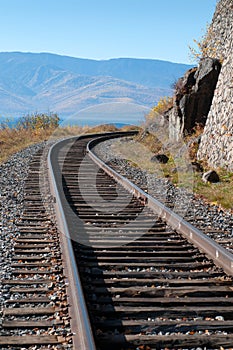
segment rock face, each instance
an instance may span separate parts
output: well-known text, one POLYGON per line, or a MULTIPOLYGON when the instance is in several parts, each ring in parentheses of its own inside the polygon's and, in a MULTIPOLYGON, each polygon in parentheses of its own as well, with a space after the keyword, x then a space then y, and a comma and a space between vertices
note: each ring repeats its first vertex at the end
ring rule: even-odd
POLYGON ((191 131, 195 126, 197 124, 205 125, 208 113, 211 105, 214 92, 218 79, 221 67, 220 63, 217 59, 207 58, 203 58, 197 68, 194 68, 187 71, 183 78, 179 79, 175 87, 176 92, 175 94, 173 107, 169 113, 169 137, 171 141, 176 141, 186 133, 191 131))
POLYGON ((216 57, 222 58, 223 62, 217 85, 215 91, 210 112, 209 112, 203 136, 202 136, 198 154, 198 159, 207 159, 208 164, 213 167, 224 167, 230 170, 233 170, 233 4, 232 0, 220 0, 217 6, 210 29, 209 40, 209 45, 215 48, 215 53, 216 57))

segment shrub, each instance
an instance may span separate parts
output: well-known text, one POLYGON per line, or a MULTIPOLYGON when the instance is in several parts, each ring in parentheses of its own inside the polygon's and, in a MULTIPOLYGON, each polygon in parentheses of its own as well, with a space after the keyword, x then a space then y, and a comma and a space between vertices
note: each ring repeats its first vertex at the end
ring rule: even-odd
POLYGON ((154 106, 151 110, 146 116, 146 121, 153 121, 157 116, 161 116, 162 115, 167 111, 173 106, 173 98, 171 97, 161 97, 156 106, 154 106))
POLYGON ((189 46, 191 60, 195 62, 199 62, 201 58, 209 58, 207 57, 214 58, 219 59, 219 60, 222 64, 223 60, 223 57, 216 57, 218 56, 217 51, 217 46, 219 45, 219 41, 213 40, 214 38, 214 34, 213 29, 211 25, 207 24, 206 29, 206 33, 202 36, 200 40, 198 40, 194 39, 195 47, 189 46))
POLYGON ((32 115, 28 115, 19 119, 17 126, 18 129, 29 129, 37 131, 40 130, 50 129, 50 128, 54 129, 58 127, 60 119, 57 114, 48 114, 50 115, 37 113, 32 115))

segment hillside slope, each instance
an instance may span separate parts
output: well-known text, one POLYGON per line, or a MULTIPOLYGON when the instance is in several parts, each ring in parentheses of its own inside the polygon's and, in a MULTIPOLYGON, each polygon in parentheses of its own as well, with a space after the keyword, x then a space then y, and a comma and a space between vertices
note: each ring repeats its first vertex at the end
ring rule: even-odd
POLYGON ((13 52, 14 53, 0 53, 0 114, 13 116, 38 111, 53 111, 65 116, 73 114, 89 107, 106 103, 129 103, 142 105, 148 107, 153 106, 161 96, 171 95, 171 84, 191 66, 156 60, 136 59, 113 59, 105 61, 99 61, 62 56, 46 53, 41 54, 13 52))

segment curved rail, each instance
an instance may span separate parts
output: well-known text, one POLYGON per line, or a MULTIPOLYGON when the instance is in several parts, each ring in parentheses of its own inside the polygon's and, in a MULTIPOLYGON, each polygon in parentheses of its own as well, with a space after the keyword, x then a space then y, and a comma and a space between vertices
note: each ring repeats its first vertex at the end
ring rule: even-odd
MULTIPOLYGON (((102 349, 119 349, 119 344, 139 346, 165 344, 173 345, 173 334, 159 336, 158 330, 166 331, 173 327, 177 330, 181 329, 181 335, 176 331, 175 343, 196 345, 200 341, 205 344, 223 343, 229 345, 233 336, 220 333, 232 329, 231 316, 232 300, 231 279, 221 280, 225 275, 222 270, 217 269, 213 262, 206 261, 206 254, 201 254, 200 250, 208 251, 208 255, 213 259, 209 247, 204 249, 201 243, 210 244, 219 259, 221 251, 232 262, 232 255, 162 204, 110 168, 95 156, 92 150, 93 145, 104 139, 123 135, 119 133, 99 136, 95 135, 86 135, 64 140, 56 144, 50 152, 50 169, 54 170, 51 179, 64 255, 63 262, 68 280, 68 290, 71 318, 71 329, 76 333, 73 338, 74 349, 96 349, 97 345, 102 349), (127 189, 126 194, 130 197, 128 191, 141 200, 133 202, 128 211, 124 211, 117 219, 111 215, 99 214, 98 210, 93 212, 91 202, 97 198, 90 181, 93 172, 100 167, 127 189), (129 217, 135 218, 135 209, 146 208, 148 216, 132 228, 143 229, 146 221, 159 217, 151 212, 150 208, 164 220, 156 219, 156 226, 142 239, 120 248, 110 245, 118 230, 115 221, 125 223, 129 217), (206 338, 204 334, 195 333, 191 339, 183 332, 192 331, 202 330, 209 326, 212 331, 219 328, 220 334, 211 334, 206 338), (82 177, 85 182, 87 203, 80 188, 80 182, 74 183, 78 178, 82 183, 82 177), (191 244, 179 234, 170 229, 164 230, 167 223, 195 244, 191 244), (87 168, 80 178, 80 165, 83 161, 87 168), (187 322, 179 321, 192 311, 192 315, 187 322), (141 331, 145 331, 144 325, 149 333, 142 338, 141 331), (210 314, 211 307, 211 323, 203 317, 210 314), (164 315, 166 321, 161 324, 159 315, 164 315), (219 321, 218 312, 222 312, 223 323, 219 321), (201 315, 201 320, 196 323, 195 315, 201 315), (210 301, 202 300, 204 297, 209 298, 209 291, 211 291, 210 301), (169 243, 165 243, 165 236, 169 236, 169 243), (219 297, 225 306, 219 306, 219 297), (170 242, 170 237, 175 237, 176 241, 170 242), (162 276, 160 269, 155 266, 164 268, 162 276), (155 312, 158 318, 151 319, 155 312), (193 245, 201 246, 198 251, 193 245), (181 241, 177 248, 178 236, 181 241), (92 160, 98 163, 98 167, 94 165, 92 160), (76 239, 78 233, 78 241, 71 242, 76 239), (110 241, 109 249, 105 249, 110 241), (188 252, 183 250, 189 246, 188 252), (94 141, 87 144, 94 137, 94 141), (197 307, 195 303, 202 303, 197 307), (182 271, 176 271, 177 267, 182 271)), ((114 181, 101 171, 97 183, 99 193, 115 199, 114 181)), ((125 233, 120 232, 121 243, 125 243, 125 233)), ((228 264, 224 269, 229 274, 233 274, 228 264)), ((129 230, 130 237, 135 237, 136 230, 129 230)), ((214 259, 218 265, 222 266, 218 259, 214 259)))
MULTIPOLYGON (((60 235, 61 245, 63 260, 64 271, 67 278, 67 294, 69 299, 71 320, 71 327, 74 332, 73 339, 74 349, 96 350, 96 348, 87 309, 79 275, 72 246, 70 229, 65 212, 69 211, 62 187, 62 176, 57 157, 60 150, 66 146, 69 148, 75 140, 89 137, 91 135, 84 135, 77 137, 77 136, 65 139, 56 143, 50 148, 48 156, 48 161, 49 177, 51 193, 53 196, 58 228, 60 235)), ((126 134, 129 136, 134 135, 136 131, 130 132, 112 132, 92 135, 93 137, 100 136, 107 138, 119 137, 126 134)))
MULTIPOLYGON (((62 187, 62 174, 57 160, 59 152, 65 148, 69 149, 76 140, 89 137, 90 135, 82 135, 84 136, 69 138, 58 142, 50 149, 48 161, 51 191, 54 197, 57 220, 62 245, 64 270, 67 277, 67 290, 69 298, 71 321, 71 327, 74 332, 73 339, 74 349, 96 350, 95 340, 92 331, 83 291, 72 246, 71 235, 69 228, 69 215, 66 210, 68 205, 62 187)), ((102 141, 112 137, 119 137, 126 133, 111 133, 99 135, 91 135, 96 138, 87 144, 87 151, 91 159, 102 169, 136 197, 142 199, 155 213, 169 224, 174 229, 183 235, 190 241, 215 261, 215 263, 223 268, 227 274, 233 275, 233 255, 201 232, 178 215, 174 213, 168 208, 112 169, 97 157, 92 151, 93 146, 102 141)), ((127 135, 131 135, 135 132, 133 132, 127 135)))
POLYGON ((141 189, 130 181, 115 171, 107 165, 94 154, 91 150, 96 144, 105 140, 106 140, 106 137, 99 137, 99 138, 89 142, 87 146, 87 151, 92 160, 109 175, 117 181, 126 189, 135 196, 147 202, 149 208, 151 208, 155 213, 169 224, 172 228, 186 237, 187 239, 204 252, 219 266, 222 267, 225 272, 230 275, 233 275, 233 255, 224 248, 203 233, 164 205, 141 189))
MULTIPOLYGON (((68 226, 63 207, 63 193, 59 187, 61 176, 60 169, 56 157, 60 149, 68 141, 64 140, 57 143, 51 147, 48 157, 48 162, 51 192, 55 199, 55 207, 58 229, 60 233, 61 244, 63 256, 63 263, 65 275, 67 276, 67 293, 70 299, 69 299, 71 322, 71 328, 73 331, 73 348, 78 350, 82 349, 89 350, 94 350, 96 349, 89 318, 85 302, 81 284, 74 255, 68 226)), ((75 140, 78 138, 76 137, 67 140, 70 141, 75 140)))

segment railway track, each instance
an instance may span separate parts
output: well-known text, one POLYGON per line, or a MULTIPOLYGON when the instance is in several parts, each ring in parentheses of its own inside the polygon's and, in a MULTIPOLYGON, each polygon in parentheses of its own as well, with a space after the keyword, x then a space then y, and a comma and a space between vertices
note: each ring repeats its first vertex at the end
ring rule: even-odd
POLYGON ((10 299, 3 311, 3 329, 6 333, 0 337, 0 346, 10 349, 26 347, 38 349, 52 348, 56 349, 71 348, 85 350, 129 349, 140 350, 163 349, 233 349, 233 290, 232 279, 233 259, 232 255, 193 228, 137 188, 115 174, 117 181, 103 170, 106 166, 100 162, 96 164, 95 156, 91 152, 93 135, 63 141, 56 144, 50 152, 51 181, 57 215, 57 228, 53 223, 42 200, 40 176, 39 153, 32 163, 25 189, 25 212, 19 224, 19 235, 15 243, 11 278, 3 282, 10 299), (73 334, 71 345, 71 333, 67 333, 66 325, 69 321, 73 334), (22 337, 22 329, 26 330, 22 337))
MULTIPOLYGON (((85 138, 68 145, 66 153, 61 155, 64 201, 69 203, 69 217, 73 217, 74 223, 70 227, 79 272, 96 343, 97 349, 191 349, 201 347, 210 349, 229 348, 233 347, 232 320, 232 278, 228 276, 202 252, 188 241, 186 237, 174 230, 148 207, 149 199, 139 191, 135 197, 122 188, 118 188, 114 179, 110 177, 97 165, 92 162, 93 155, 85 150, 91 138, 85 138), (74 220, 78 216, 80 220, 74 220)), ((222 254, 222 250, 214 245, 214 255, 218 258, 222 254)), ((223 265, 228 269, 227 261, 223 261, 223 265)), ((173 219, 166 217, 172 225, 173 219)), ((179 222, 180 227, 184 223, 179 222)), ((195 231, 191 234, 195 236, 195 231)))
POLYGON ((71 340, 71 333, 67 331, 69 324, 69 319, 65 283, 63 273, 62 259, 59 244, 59 234, 53 221, 46 209, 44 204, 44 200, 41 192, 49 190, 42 187, 42 182, 40 181, 41 171, 41 158, 44 150, 40 150, 34 157, 30 164, 28 176, 25 182, 24 195, 24 211, 21 217, 17 220, 17 237, 14 242, 14 247, 11 253, 11 272, 9 278, 2 281, 3 290, 1 292, 6 296, 5 306, 2 311, 2 321, 0 329, 0 349, 22 349, 29 347, 34 349, 50 347, 51 349, 70 348, 71 340))

